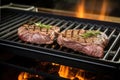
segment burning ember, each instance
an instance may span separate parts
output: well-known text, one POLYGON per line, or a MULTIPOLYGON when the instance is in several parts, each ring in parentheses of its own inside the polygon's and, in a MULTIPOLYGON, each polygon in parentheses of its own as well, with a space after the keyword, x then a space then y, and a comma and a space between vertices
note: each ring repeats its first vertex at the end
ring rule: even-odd
POLYGON ((42 77, 37 75, 33 75, 29 73, 25 72, 21 72, 18 77, 18 80, 29 80, 31 78, 36 79, 40 79, 38 80, 44 79, 42 77))
POLYGON ((80 70, 70 67, 62 65, 60 65, 60 68, 58 74, 59 72, 59 76, 70 79, 71 80, 77 79, 78 80, 85 80, 85 75, 84 77, 85 71, 84 70, 80 70))
POLYGON ((92 0, 91 2, 87 0, 80 0, 77 5, 76 13, 76 17, 81 18, 87 18, 101 20, 105 20, 105 16, 109 15, 107 14, 108 12, 108 5, 109 1, 107 0, 92 0), (95 16, 96 12, 98 14, 99 15, 95 16), (103 2, 98 2, 101 1, 103 2), (89 6, 88 4, 89 2, 89 6), (88 8, 90 9, 87 9, 88 8), (88 13, 90 14, 87 14, 88 13))

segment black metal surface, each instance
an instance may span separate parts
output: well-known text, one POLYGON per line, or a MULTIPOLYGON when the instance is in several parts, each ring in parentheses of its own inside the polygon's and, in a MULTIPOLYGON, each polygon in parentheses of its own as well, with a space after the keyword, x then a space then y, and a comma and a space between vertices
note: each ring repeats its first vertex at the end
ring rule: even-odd
POLYGON ((92 20, 84 19, 80 19, 72 17, 61 16, 59 15, 55 15, 43 13, 28 12, 24 11, 8 9, 2 9, 1 12, 0 32, 0 47, 1 47, 6 50, 8 50, 13 53, 19 55, 28 57, 36 59, 41 60, 49 61, 66 65, 70 66, 84 69, 92 71, 106 72, 108 73, 114 70, 114 71, 118 71, 120 66, 120 24, 118 23, 105 22, 101 21, 92 20), (104 52, 104 57, 100 59, 98 58, 91 57, 64 47, 60 47, 57 43, 56 40, 53 44, 47 45, 42 45, 27 43, 22 41, 18 38, 17 31, 18 27, 19 27, 24 24, 29 22, 30 21, 39 22, 39 21, 43 23, 60 27, 61 31, 69 29, 83 29, 90 30, 88 29, 95 30, 99 30, 106 33, 108 35, 109 39, 109 43, 104 52), (94 69, 93 67, 94 64, 94 69))

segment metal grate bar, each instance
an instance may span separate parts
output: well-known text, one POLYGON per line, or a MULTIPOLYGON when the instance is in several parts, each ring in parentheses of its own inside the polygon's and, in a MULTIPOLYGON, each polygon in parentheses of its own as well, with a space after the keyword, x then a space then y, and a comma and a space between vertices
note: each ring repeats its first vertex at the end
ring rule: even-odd
POLYGON ((70 29, 75 23, 70 24, 72 25, 66 26, 66 28, 64 30, 70 29))
POLYGON ((43 16, 42 20, 38 21, 39 22, 43 23, 44 21, 50 19, 47 17, 44 18, 43 16))
POLYGON ((17 35, 16 34, 17 38, 16 36, 12 41, 22 42, 22 39, 21 41, 17 35))
POLYGON ((5 39, 10 40, 15 39, 17 36, 17 34, 11 34, 11 36, 5 39))
POLYGON ((10 24, 10 25, 7 26, 9 27, 12 26, 12 27, 4 32, 6 32, 6 34, 5 35, 1 35, 1 34, 0 32, 1 38, 5 38, 14 33, 18 30, 16 29, 15 28, 16 28, 26 22, 27 19, 31 17, 32 16, 28 16, 15 22, 10 24), (11 30, 14 28, 15 30, 14 30, 10 32, 8 31, 11 30), (13 26, 11 25, 15 25, 16 26, 13 26), (18 24, 16 25, 14 24, 18 24), (21 22, 22 21, 24 22, 21 22))
POLYGON ((116 44, 120 37, 120 32, 119 34, 110 47, 108 51, 103 58, 104 61, 108 56, 111 50, 116 44))
POLYGON ((63 29, 64 26, 65 28, 68 23, 69 22, 63 22, 64 24, 60 26, 60 29, 63 29))
POLYGON ((55 23, 56 23, 57 20, 52 19, 51 21, 46 24, 51 25, 55 23))
POLYGON ((28 23, 27 21, 26 24, 30 24, 31 25, 37 22, 38 22, 38 21, 43 19, 43 17, 39 17, 39 19, 36 15, 36 17, 32 17, 29 21, 28 19, 28 23))
POLYGON ((104 33, 105 33, 109 30, 107 29, 109 28, 105 29, 104 33))
POLYGON ((115 32, 117 30, 115 29, 114 29, 111 34, 110 34, 108 38, 109 38, 109 41, 115 32))
POLYGON ((13 14, 15 15, 11 15, 6 18, 2 19, 2 21, 0 23, 5 23, 14 19, 24 14, 15 14, 17 15, 13 14))
MULTIPOLYGON (((24 16, 21 16, 17 18, 5 23, 0 25, 0 27, 1 27, 3 28, 0 28, 0 32, 1 31, 7 28, 7 31, 8 29, 9 31, 8 26, 14 25, 14 21, 15 23, 16 21, 21 19, 25 17, 26 17, 26 15, 22 15, 24 16), (1 26, 5 26, 3 27, 1 26)), ((0 34, 2 34, 1 32, 0 34)), ((4 32, 5 32, 5 31, 4 30, 4 32)))
POLYGON ((96 30, 99 30, 99 32, 102 27, 100 27, 96 30))
POLYGON ((58 22, 59 24, 56 25, 56 26, 60 24, 59 22, 60 20, 59 19, 56 19, 56 20, 52 20, 52 22, 49 23, 49 25, 52 25, 55 26, 55 24, 58 22), (54 24, 54 25, 53 24, 54 24))
POLYGON ((22 16, 21 18, 17 18, 18 19, 18 21, 16 21, 8 25, 7 23, 6 26, 4 26, 4 29, 3 28, 1 29, 0 32, 1 30, 4 30, 3 32, 0 33, 0 35, 6 34, 4 34, 14 29, 14 28, 16 28, 16 27, 11 27, 11 26, 16 24, 24 20, 24 19, 28 18, 28 16, 22 16), (19 19, 21 19, 19 20, 19 19), (4 29, 5 29, 5 30, 4 29))
POLYGON ((118 49, 119 50, 117 50, 115 55, 112 60, 113 62, 115 60, 118 55, 119 52, 120 54, 120 45, 118 49))
POLYGON ((120 57, 119 60, 118 62, 120 62, 120 57))
POLYGON ((57 21, 61 21, 58 19, 55 20, 53 20, 49 23, 48 24, 48 25, 56 26, 60 24, 62 22, 60 22, 57 24, 56 25, 57 21), (53 24, 54 24, 55 25, 53 25, 53 24))
POLYGON ((88 30, 92 30, 95 26, 94 25, 88 30))
POLYGON ((87 24, 81 29, 84 29, 88 27, 88 24, 87 24))
POLYGON ((118 61, 120 64, 120 57, 118 61))
POLYGON ((78 24, 74 29, 78 29, 82 24, 78 24))
POLYGON ((10 23, 8 22, 7 21, 8 25, 7 23, 5 27, 5 24, 3 27, 1 24, 2 28, 1 26, 0 31, 4 31, 7 27, 7 30, 10 24, 14 24, 16 21, 17 20, 18 21, 26 16, 22 16, 20 19, 20 17, 12 21, 14 22, 9 21, 11 22, 10 23))
POLYGON ((46 21, 42 23, 47 24, 55 19, 51 18, 46 21))
POLYGON ((58 24, 54 24, 54 26, 58 26, 63 22, 65 21, 63 20, 57 20, 60 21, 56 23, 58 24))
POLYGON ((15 13, 9 13, 5 15, 5 13, 4 14, 1 14, 1 19, 2 20, 1 23, 3 23, 4 21, 14 16, 19 15, 15 13), (4 15, 5 15, 5 16, 4 15))

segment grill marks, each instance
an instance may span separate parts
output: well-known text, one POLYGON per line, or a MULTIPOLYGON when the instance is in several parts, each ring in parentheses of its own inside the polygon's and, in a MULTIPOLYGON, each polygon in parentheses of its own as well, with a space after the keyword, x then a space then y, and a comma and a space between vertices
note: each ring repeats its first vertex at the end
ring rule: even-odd
POLYGON ((19 27, 18 30, 18 35, 20 39, 26 42, 28 42, 38 44, 52 44, 54 39, 56 36, 56 35, 59 31, 60 30, 59 27, 53 26, 52 25, 49 29, 41 26, 42 25, 38 26, 34 24, 28 25, 30 24, 24 24, 24 25, 19 27))
POLYGON ((22 26, 26 28, 26 30, 33 31, 39 31, 48 33, 48 29, 39 27, 34 25, 33 23, 33 25, 25 24, 22 26))
POLYGON ((86 32, 86 30, 80 29, 77 30, 73 29, 69 29, 71 30, 66 30, 63 32, 62 33, 63 37, 73 39, 73 40, 85 43, 88 42, 92 43, 93 42, 96 40, 96 37, 94 37, 86 38, 86 39, 81 36, 79 36, 86 32))

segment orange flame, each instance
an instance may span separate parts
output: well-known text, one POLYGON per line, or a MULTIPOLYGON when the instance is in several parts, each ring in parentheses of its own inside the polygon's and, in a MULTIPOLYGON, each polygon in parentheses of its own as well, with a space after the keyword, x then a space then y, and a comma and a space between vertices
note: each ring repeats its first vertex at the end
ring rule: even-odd
POLYGON ((68 78, 69 71, 69 67, 61 65, 59 71, 60 72, 58 72, 61 77, 68 78))
POLYGON ((80 80, 85 80, 85 75, 83 74, 83 75, 82 77, 82 73, 84 73, 84 72, 85 71, 82 70, 78 71, 75 77, 76 77, 80 80))
MULTIPOLYGON (((40 76, 36 75, 33 75, 29 73, 25 72, 21 72, 18 76, 18 80, 27 80, 32 77, 36 77, 40 78, 40 76)), ((40 80, 41 80, 42 79, 40 79, 40 80)))
POLYGON ((24 72, 21 72, 19 76, 18 75, 18 80, 23 80, 28 78, 28 73, 24 72))
POLYGON ((85 5, 86 1, 84 0, 80 0, 80 2, 78 2, 77 6, 76 15, 75 13, 76 17, 81 18, 88 18, 92 19, 105 20, 105 18, 107 11, 108 4, 108 0, 103 0, 103 1, 100 7, 100 11, 98 17, 97 15, 97 19, 95 15, 94 17, 93 14, 97 13, 93 11, 95 10, 94 9, 98 6, 96 6, 97 0, 91 0, 93 1, 91 5, 90 11, 87 10, 87 12, 91 14, 92 15, 87 15, 86 12, 85 8, 86 10, 85 6, 87 5, 85 5))
POLYGON ((107 6, 108 2, 107 4, 107 0, 103 0, 103 2, 100 13, 99 20, 104 20, 105 18, 107 6))
POLYGON ((60 67, 59 72, 58 72, 60 77, 67 78, 71 80, 74 80, 76 78, 80 80, 85 80, 84 73, 86 71, 80 70, 79 70, 76 72, 75 73, 73 72, 72 71, 73 68, 66 66, 60 65, 60 67), (82 75, 83 73, 83 77, 82 75))
POLYGON ((85 0, 82 0, 79 5, 79 3, 78 2, 77 10, 76 17, 83 18, 84 18, 85 9, 84 5, 85 7, 85 0))

